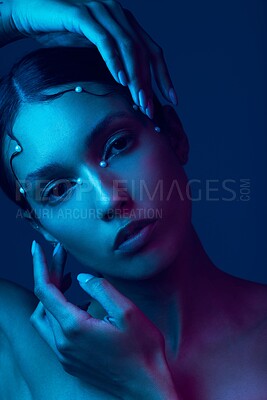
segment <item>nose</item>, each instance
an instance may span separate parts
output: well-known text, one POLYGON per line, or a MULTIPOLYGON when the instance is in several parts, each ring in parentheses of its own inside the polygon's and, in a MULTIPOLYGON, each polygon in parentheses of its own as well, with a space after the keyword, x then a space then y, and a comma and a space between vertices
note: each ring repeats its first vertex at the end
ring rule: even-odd
POLYGON ((96 195, 95 200, 96 216, 103 221, 109 221, 115 218, 126 217, 126 214, 130 212, 133 202, 130 193, 128 192, 127 181, 125 180, 120 180, 110 176, 103 179, 97 181, 94 186, 95 186, 96 195))

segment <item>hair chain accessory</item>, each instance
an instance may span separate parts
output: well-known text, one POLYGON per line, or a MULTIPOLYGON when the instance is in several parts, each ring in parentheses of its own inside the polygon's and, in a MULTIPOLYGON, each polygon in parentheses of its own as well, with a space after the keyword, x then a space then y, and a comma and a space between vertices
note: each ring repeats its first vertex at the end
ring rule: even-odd
MULTIPOLYGON (((26 195, 26 191, 25 190, 20 183, 13 169, 12 163, 14 156, 15 156, 23 151, 22 147, 19 143, 17 139, 15 139, 17 143, 15 147, 14 152, 11 156, 10 159, 10 165, 14 176, 20 187, 19 191, 20 191, 21 194, 25 196, 26 195)), ((74 91, 77 93, 82 93, 82 92, 86 93, 90 93, 81 86, 80 87, 79 85, 72 89, 68 89, 62 92, 62 94, 69 92, 74 91)), ((102 168, 106 168, 108 165, 107 161, 103 160, 102 159, 98 165, 102 168)), ((159 126, 155 126, 154 131, 155 129, 155 132, 159 133, 161 132, 161 128, 159 126)), ((82 178, 78 178, 76 183, 80 185, 84 183, 83 182, 82 178)), ((135 103, 132 108, 138 112, 139 108, 135 103)))

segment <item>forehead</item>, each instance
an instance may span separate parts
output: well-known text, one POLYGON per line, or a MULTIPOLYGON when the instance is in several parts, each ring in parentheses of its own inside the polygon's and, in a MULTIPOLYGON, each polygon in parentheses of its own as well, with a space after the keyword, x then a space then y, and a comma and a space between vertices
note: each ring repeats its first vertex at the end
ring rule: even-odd
MULTIPOLYGON (((71 88, 73 88, 73 91, 66 93, 60 97, 51 101, 22 105, 19 112, 13 127, 14 136, 19 140, 23 149, 22 153, 13 159, 13 166, 25 174, 40 165, 44 163, 52 162, 56 159, 67 164, 70 159, 70 155, 69 151, 83 141, 99 122, 103 120, 106 116, 120 111, 134 115, 133 109, 128 101, 118 93, 107 90, 101 92, 98 90, 97 94, 106 94, 100 95, 89 94, 85 92, 79 93, 75 93, 75 85, 70 86, 54 90, 51 94, 71 88)), ((87 90, 92 91, 87 86, 81 85, 87 90)))

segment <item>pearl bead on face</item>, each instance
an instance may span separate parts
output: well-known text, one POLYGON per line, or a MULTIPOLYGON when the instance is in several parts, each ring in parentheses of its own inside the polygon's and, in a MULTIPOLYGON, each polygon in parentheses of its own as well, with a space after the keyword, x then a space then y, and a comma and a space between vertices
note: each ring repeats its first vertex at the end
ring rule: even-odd
POLYGON ((107 162, 103 160, 102 160, 99 165, 100 165, 101 168, 106 168, 107 166, 107 162))
POLYGON ((16 144, 15 151, 17 152, 21 152, 22 150, 21 146, 17 145, 16 144))
POLYGON ((81 93, 83 90, 81 86, 77 86, 75 89, 76 94, 77 93, 81 93))

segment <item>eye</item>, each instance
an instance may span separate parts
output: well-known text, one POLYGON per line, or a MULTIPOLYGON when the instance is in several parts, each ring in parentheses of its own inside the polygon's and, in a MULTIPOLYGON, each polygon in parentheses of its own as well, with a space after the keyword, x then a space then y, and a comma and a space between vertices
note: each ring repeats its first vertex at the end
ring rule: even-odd
POLYGON ((49 203, 50 205, 54 205, 61 201, 66 200, 71 196, 74 186, 76 186, 76 182, 65 179, 60 179, 62 180, 54 181, 50 182, 44 189, 41 194, 41 201, 45 203, 49 203))
POLYGON ((106 145, 104 150, 104 154, 103 158, 104 160, 115 156, 120 153, 129 149, 133 143, 134 139, 134 137, 133 133, 126 132, 111 138, 106 145))

